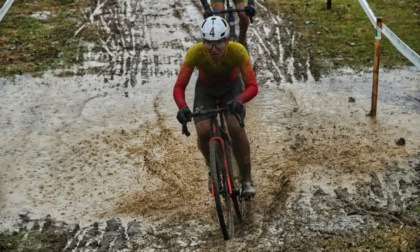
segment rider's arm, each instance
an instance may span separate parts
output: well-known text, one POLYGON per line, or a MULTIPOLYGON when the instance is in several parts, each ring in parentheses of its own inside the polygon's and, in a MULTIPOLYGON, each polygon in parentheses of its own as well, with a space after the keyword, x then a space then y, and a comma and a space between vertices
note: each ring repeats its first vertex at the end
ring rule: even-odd
MULTIPOLYGON (((207 1, 208 0, 200 0, 202 5, 203 6, 205 10, 210 8, 210 6, 207 1)), ((250 0, 252 1, 254 0, 250 0)))
POLYGON ((174 87, 173 92, 173 96, 176 103, 179 109, 183 108, 184 107, 188 107, 188 106, 185 99, 185 90, 188 84, 194 69, 194 66, 192 66, 186 63, 183 63, 180 69, 177 80, 174 87))
POLYGON ((240 69, 243 80, 245 86, 245 90, 239 95, 235 98, 237 99, 243 103, 245 103, 249 101, 257 95, 258 91, 258 86, 251 62, 248 57, 240 66, 240 69))

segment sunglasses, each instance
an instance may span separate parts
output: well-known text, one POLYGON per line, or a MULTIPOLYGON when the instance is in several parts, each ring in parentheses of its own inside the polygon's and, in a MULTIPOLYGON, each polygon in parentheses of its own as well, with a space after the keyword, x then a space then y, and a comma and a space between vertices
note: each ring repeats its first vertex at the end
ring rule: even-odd
POLYGON ((226 39, 222 39, 220 40, 215 41, 203 40, 203 42, 205 47, 209 50, 213 49, 214 46, 215 48, 216 49, 220 49, 225 46, 225 45, 227 41, 226 39))

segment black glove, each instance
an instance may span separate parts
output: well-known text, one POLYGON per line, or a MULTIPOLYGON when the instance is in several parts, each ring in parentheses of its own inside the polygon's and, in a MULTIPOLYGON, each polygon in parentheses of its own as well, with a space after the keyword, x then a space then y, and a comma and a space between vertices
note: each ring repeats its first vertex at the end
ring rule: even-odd
POLYGON ((189 108, 188 107, 184 107, 180 109, 177 114, 177 120, 182 124, 186 123, 191 121, 192 115, 192 114, 189 108))
POLYGON ((243 119, 244 119, 245 115, 245 108, 243 104, 239 100, 235 99, 233 99, 227 103, 227 105, 229 108, 231 113, 235 115, 235 114, 239 116, 243 119))
POLYGON ((245 11, 246 15, 250 17, 250 18, 254 16, 255 16, 256 12, 256 11, 253 5, 248 5, 245 7, 245 11))
POLYGON ((244 127, 245 112, 245 106, 239 100, 235 99, 228 102, 227 105, 230 111, 230 113, 234 115, 238 121, 240 126, 243 127, 244 127))
POLYGON ((213 12, 211 8, 209 6, 205 8, 205 11, 203 15, 205 19, 211 16, 213 16, 213 12))

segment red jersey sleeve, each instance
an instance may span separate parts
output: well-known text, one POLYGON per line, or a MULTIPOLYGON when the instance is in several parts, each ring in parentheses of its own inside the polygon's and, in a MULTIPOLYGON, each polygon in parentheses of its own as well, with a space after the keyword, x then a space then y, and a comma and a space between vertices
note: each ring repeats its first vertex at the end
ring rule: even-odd
POLYGON ((251 63, 249 59, 248 59, 244 61, 244 63, 240 65, 240 69, 243 80, 245 87, 244 91, 239 95, 235 98, 237 99, 243 103, 245 103, 249 101, 253 98, 258 94, 258 85, 257 83, 255 74, 251 63))
POLYGON ((194 67, 184 62, 181 66, 173 91, 173 95, 175 102, 177 105, 179 109, 183 107, 188 107, 188 106, 185 99, 185 90, 190 80, 193 70, 194 72, 194 67))

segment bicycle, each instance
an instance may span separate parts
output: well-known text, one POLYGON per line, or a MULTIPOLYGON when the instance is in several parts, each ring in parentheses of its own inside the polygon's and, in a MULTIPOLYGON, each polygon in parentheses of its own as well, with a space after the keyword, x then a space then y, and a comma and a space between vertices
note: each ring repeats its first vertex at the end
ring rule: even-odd
MULTIPOLYGON (((236 42, 238 41, 238 36, 236 32, 236 23, 234 13, 236 13, 245 12, 245 8, 243 8, 235 9, 232 4, 232 7, 229 0, 226 0, 226 9, 224 10, 212 10, 212 15, 228 14, 228 16, 227 20, 229 24, 230 28, 229 38, 233 41, 236 42)), ((201 2, 204 8, 206 8, 206 4, 207 4, 206 0, 202 0, 201 2)), ((253 23, 253 21, 252 17, 249 17, 251 23, 253 23)), ((253 4, 253 1, 250 2, 253 4)))
MULTIPOLYGON (((231 146, 231 140, 227 128, 225 114, 230 108, 225 108, 218 107, 214 109, 203 110, 192 113, 192 117, 206 115, 210 116, 210 122, 211 136, 209 141, 210 155, 210 174, 212 181, 211 193, 215 200, 216 208, 220 227, 225 240, 230 239, 234 234, 234 218, 232 210, 232 203, 239 223, 243 222, 244 207, 245 201, 250 201, 250 198, 246 198, 241 195, 242 188, 239 180, 234 178, 233 173, 231 146)), ((186 122, 182 126, 182 135, 190 136, 186 122)), ((245 126, 243 120, 240 116, 235 114, 241 127, 245 126)))

